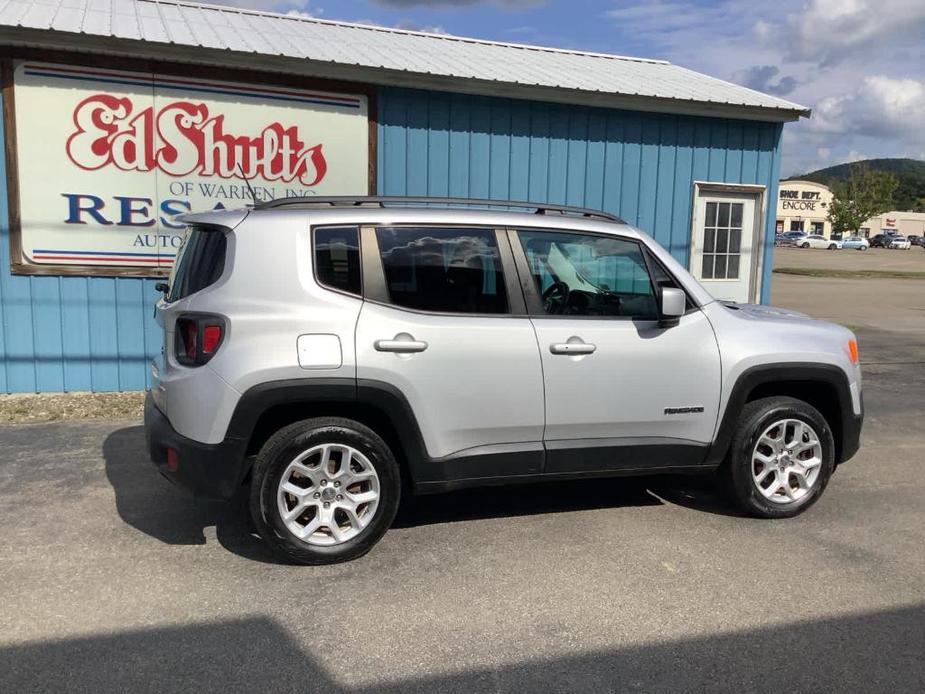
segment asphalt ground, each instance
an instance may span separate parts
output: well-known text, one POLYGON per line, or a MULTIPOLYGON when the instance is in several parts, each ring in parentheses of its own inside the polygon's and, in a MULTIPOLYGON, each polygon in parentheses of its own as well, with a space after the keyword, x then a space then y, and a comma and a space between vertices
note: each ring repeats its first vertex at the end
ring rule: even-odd
POLYGON ((779 247, 774 249, 774 262, 776 267, 837 269, 842 270, 882 270, 905 271, 925 271, 925 248, 914 246, 907 250, 872 248, 862 251, 851 249, 832 250, 822 249, 806 249, 787 247, 779 247))
POLYGON ((837 471, 821 502, 797 519, 770 522, 739 517, 705 478, 615 479, 467 491, 422 499, 403 507, 397 524, 368 556, 348 564, 309 569, 276 563, 253 533, 242 498, 227 504, 195 501, 161 479, 147 462, 138 421, 102 421, 0 426, 0 528, 0 692, 371 692, 375 691, 504 692, 714 691, 735 692, 922 692, 925 688, 925 418, 921 404, 925 390, 925 284, 914 280, 830 280, 776 275, 773 302, 854 325, 861 339, 867 415, 860 454, 837 471))

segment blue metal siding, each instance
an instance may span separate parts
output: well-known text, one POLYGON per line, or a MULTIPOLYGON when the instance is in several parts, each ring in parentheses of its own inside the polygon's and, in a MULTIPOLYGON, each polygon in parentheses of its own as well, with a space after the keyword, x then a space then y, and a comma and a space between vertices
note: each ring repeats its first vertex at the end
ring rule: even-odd
MULTIPOLYGON (((5 157, 0 157, 0 392, 108 391, 144 389, 148 384, 148 362, 160 349, 161 337, 152 319, 153 305, 157 297, 154 279, 17 276, 10 273, 9 234, 5 157)), ((0 135, 6 135, 0 122, 0 135)))
POLYGON ((380 90, 378 183, 380 194, 483 197, 571 204, 604 209, 649 232, 685 266, 688 260, 694 180, 767 185, 765 262, 762 299, 767 301, 770 272, 779 158, 780 124, 599 109, 399 89, 380 90))
MULTIPOLYGON (((649 232, 685 265, 688 258, 693 180, 764 184, 767 188, 766 242, 762 300, 768 300, 779 160, 780 124, 629 112, 473 96, 388 88, 379 91, 378 189, 381 194, 450 196, 545 201, 606 209, 649 232)), ((156 294, 153 279, 14 276, 10 273, 8 213, 4 161, 0 156, 0 392, 138 390, 148 386, 148 360, 160 350, 160 334, 151 317, 156 294)))

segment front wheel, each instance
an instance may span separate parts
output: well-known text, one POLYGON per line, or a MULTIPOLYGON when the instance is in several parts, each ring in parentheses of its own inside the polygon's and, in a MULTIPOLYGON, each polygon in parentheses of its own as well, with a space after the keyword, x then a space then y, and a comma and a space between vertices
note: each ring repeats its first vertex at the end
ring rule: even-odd
POLYGON ((801 247, 805 249, 806 249, 810 247, 810 244, 808 243, 803 243, 801 247))
POLYGON ((733 500, 748 515, 765 518, 787 518, 803 512, 818 500, 827 485, 835 466, 835 448, 831 429, 823 416, 815 408, 803 401, 787 397, 771 397, 748 403, 743 410, 723 468, 733 500))
POLYGON ((335 563, 358 558, 370 550, 389 528, 397 510, 400 496, 400 479, 398 466, 388 446, 374 431, 353 420, 329 417, 304 420, 285 427, 272 436, 259 452, 254 466, 250 498, 251 513, 260 536, 281 556, 295 563, 311 565, 335 563))
POLYGON ((837 249, 837 245, 833 243, 834 244, 830 244, 828 247, 829 250, 833 250, 837 249))

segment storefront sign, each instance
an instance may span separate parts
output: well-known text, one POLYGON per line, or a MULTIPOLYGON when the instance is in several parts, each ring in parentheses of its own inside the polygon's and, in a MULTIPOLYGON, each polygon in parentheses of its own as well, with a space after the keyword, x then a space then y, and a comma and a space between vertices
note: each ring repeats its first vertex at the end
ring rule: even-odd
POLYGON ((182 225, 172 218, 179 213, 240 206, 252 202, 245 177, 260 199, 312 195, 366 194, 368 190, 368 104, 365 96, 78 67, 22 62, 15 67, 14 86, 22 265, 49 265, 169 269, 182 238, 182 225))
POLYGON ((786 210, 815 211, 817 205, 821 200, 821 193, 817 191, 809 191, 787 190, 782 189, 779 194, 781 201, 781 209, 786 210))

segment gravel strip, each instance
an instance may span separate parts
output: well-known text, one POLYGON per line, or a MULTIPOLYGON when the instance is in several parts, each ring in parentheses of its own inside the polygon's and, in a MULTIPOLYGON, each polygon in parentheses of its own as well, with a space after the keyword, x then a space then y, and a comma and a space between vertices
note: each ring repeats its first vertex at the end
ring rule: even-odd
POLYGON ((0 395, 0 423, 24 423, 87 419, 141 419, 143 413, 144 391, 136 392, 104 393, 77 392, 67 393, 16 394, 0 395))

